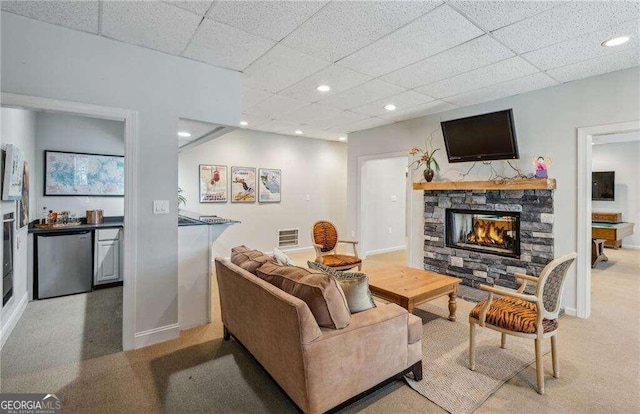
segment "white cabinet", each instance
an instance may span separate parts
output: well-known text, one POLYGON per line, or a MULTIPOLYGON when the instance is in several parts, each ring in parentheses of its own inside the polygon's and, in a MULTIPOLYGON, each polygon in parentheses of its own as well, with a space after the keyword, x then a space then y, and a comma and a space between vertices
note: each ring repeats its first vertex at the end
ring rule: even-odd
POLYGON ((120 256, 122 246, 121 233, 121 229, 104 229, 100 230, 96 230, 95 239, 94 262, 94 285, 117 282, 122 281, 121 263, 120 256))

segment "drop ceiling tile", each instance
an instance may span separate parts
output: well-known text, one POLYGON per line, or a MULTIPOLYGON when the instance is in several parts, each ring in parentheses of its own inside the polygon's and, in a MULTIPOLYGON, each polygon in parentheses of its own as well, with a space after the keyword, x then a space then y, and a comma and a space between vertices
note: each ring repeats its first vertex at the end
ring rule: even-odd
POLYGON ((388 104, 394 104, 397 108, 397 110, 403 110, 411 107, 429 102, 435 99, 431 97, 414 91, 408 91, 392 96, 361 106, 352 109, 353 112, 360 113, 372 116, 376 116, 390 113, 386 110, 383 107, 388 104))
POLYGON ((346 136, 346 133, 343 131, 339 132, 332 130, 322 130, 306 128, 302 131, 305 133, 301 137, 321 139, 325 140, 338 141, 339 136, 346 136))
POLYGON ((99 1, 0 1, 1 9, 5 11, 24 16, 30 18, 87 32, 94 33, 98 33, 99 7, 99 1))
POLYGON ((467 106, 502 98, 552 86, 559 84, 544 73, 536 73, 524 77, 470 92, 447 98, 447 102, 460 106, 467 106))
POLYGON ((446 111, 457 108, 457 106, 440 100, 436 100, 431 102, 413 107, 406 110, 396 111, 380 116, 382 118, 395 121, 400 121, 422 117, 429 115, 446 111))
POLYGON ((192 13, 162 2, 154 2, 104 1, 102 5, 102 34, 107 37, 173 54, 180 54, 184 49, 196 30, 202 18, 192 13))
POLYGON ((523 55, 523 57, 541 69, 546 70, 571 64, 609 54, 617 53, 621 51, 633 49, 638 50, 639 45, 638 36, 630 36, 630 41, 622 45, 615 47, 606 47, 602 46, 603 42, 612 38, 637 33, 640 26, 640 20, 636 19, 628 22, 595 32, 583 35, 568 41, 560 43, 530 52, 523 55))
POLYGON ((339 65, 373 76, 379 76, 406 66, 455 46, 476 37, 483 35, 483 31, 478 28, 450 7, 443 5, 402 28, 339 61, 339 65))
POLYGON ((493 32, 496 37, 518 53, 523 53, 564 41, 591 32, 595 31, 636 18, 640 15, 640 2, 620 1, 604 2, 579 1, 570 2, 509 26, 497 30, 493 32))
POLYGON ((353 123, 347 124, 341 127, 349 133, 373 128, 394 123, 394 121, 375 117, 371 117, 364 120, 353 123))
POLYGON ((179 1, 165 1, 165 2, 197 14, 200 16, 204 16, 212 5, 213 1, 208 1, 186 0, 179 1))
POLYGON ((522 77, 540 71, 520 57, 514 57, 509 59, 496 63, 450 78, 439 81, 416 89, 416 91, 438 98, 443 98, 482 88, 487 86, 522 77))
POLYGON ((315 103, 288 113, 277 118, 285 121, 302 123, 303 124, 308 124, 315 123, 339 116, 343 111, 337 108, 315 103))
POLYGON ((323 7, 328 2, 322 1, 217 1, 207 16, 213 19, 239 28, 247 32, 273 40, 279 41, 323 7))
POLYGON ((367 115, 359 114, 353 112, 347 111, 342 111, 340 114, 334 117, 320 121, 314 122, 309 122, 309 126, 322 130, 329 129, 342 126, 366 119, 369 117, 367 115))
POLYGON ((276 93, 294 84, 325 67, 329 64, 317 58, 278 44, 248 67, 244 72, 245 81, 251 83, 250 87, 256 87, 276 93))
MULTIPOLYGON (((302 126, 296 123, 287 122, 278 120, 273 120, 256 127, 255 129, 268 132, 279 133, 291 135, 295 135, 295 130, 299 129, 302 130, 302 126)), ((249 127, 250 130, 254 128, 249 127)))
POLYGON ((309 104, 306 102, 278 95, 273 95, 254 106, 244 110, 244 113, 249 115, 267 117, 273 119, 307 105, 309 104))
POLYGON ((283 40, 284 44, 296 49, 321 58, 333 62, 361 48, 408 23, 414 19, 438 6, 442 2, 428 1, 403 1, 399 2, 377 1, 336 1, 329 4, 295 30, 283 40))
POLYGON ((401 93, 405 90, 398 86, 375 79, 368 82, 350 89, 326 98, 320 101, 321 103, 343 109, 348 109, 357 107, 383 98, 401 93))
POLYGON ((436 55, 381 77, 382 80, 408 88, 414 88, 460 74, 513 56, 515 54, 489 36, 482 36, 436 55))
POLYGON ((233 69, 239 71, 245 68, 275 45, 272 41, 250 34, 228 25, 204 18, 184 53, 185 56, 216 66, 233 69))
POLYGON ((547 71, 547 73, 555 79, 563 83, 570 81, 598 75, 640 65, 640 60, 638 48, 633 48, 629 50, 608 55, 566 66, 547 71))
POLYGON ((299 82, 280 92, 283 95, 298 99, 314 102, 369 81, 371 77, 353 71, 336 65, 331 65, 324 69, 299 82), (316 89, 318 85, 329 85, 332 89, 328 92, 320 92, 316 89))
POLYGON ((484 30, 492 31, 535 15, 563 4, 567 1, 511 1, 507 2, 503 1, 460 1, 456 0, 451 2, 450 4, 478 23, 484 30))
POLYGON ((255 116, 243 113, 240 113, 240 121, 244 121, 249 124, 246 126, 239 126, 242 128, 248 128, 248 129, 257 127, 265 124, 271 121, 271 119, 265 116, 255 116))
POLYGON ((256 105, 262 101, 274 95, 270 92, 262 89, 255 89, 247 87, 243 85, 241 92, 241 101, 243 110, 251 107, 256 105))

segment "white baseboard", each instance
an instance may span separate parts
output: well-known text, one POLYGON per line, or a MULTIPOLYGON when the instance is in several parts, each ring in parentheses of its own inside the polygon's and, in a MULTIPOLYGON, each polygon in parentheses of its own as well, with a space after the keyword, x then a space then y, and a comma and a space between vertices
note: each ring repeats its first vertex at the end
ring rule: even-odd
POLYGON ((379 254, 392 252, 397 251, 404 250, 408 247, 405 245, 401 245, 403 246, 398 246, 382 249, 373 250, 366 252, 366 256, 379 254))
POLYGON ((12 314, 9 317, 6 324, 0 332, 0 349, 3 347, 11 333, 14 328, 21 317, 25 309, 28 302, 28 293, 25 293, 18 303, 12 314))
POLYGON ((640 246, 632 245, 622 245, 621 249, 627 249, 640 250, 640 246))
POLYGON ((140 348, 177 338, 179 337, 180 327, 178 323, 173 324, 135 333, 134 348, 140 348))
POLYGON ((576 308, 564 307, 564 311, 566 315, 570 316, 574 316, 575 317, 577 315, 576 308))

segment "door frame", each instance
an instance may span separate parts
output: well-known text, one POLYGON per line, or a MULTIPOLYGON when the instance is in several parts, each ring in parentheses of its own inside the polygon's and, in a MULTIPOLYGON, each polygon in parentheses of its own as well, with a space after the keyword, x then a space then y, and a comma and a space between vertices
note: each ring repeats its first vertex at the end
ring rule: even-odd
POLYGON ((580 318, 589 318, 591 310, 591 216, 592 210, 591 201, 592 193, 590 184, 590 175, 592 171, 592 145, 594 136, 618 133, 632 132, 640 129, 640 121, 625 122, 577 128, 578 159, 577 170, 577 205, 578 209, 577 224, 577 244, 576 249, 578 257, 576 265, 577 272, 576 283, 576 316, 580 318))
MULTIPOLYGON (((362 219, 364 208, 362 201, 363 186, 362 185, 362 173, 364 164, 369 161, 374 160, 405 157, 408 159, 409 150, 365 156, 358 157, 357 187, 356 196, 356 207, 357 215, 356 219, 357 233, 357 239, 362 243, 361 248, 361 254, 362 258, 366 258, 366 253, 362 227, 362 219)), ((411 229, 407 233, 407 266, 412 262, 412 248, 413 234, 412 227, 407 224, 413 212, 413 207, 411 201, 411 175, 409 172, 406 182, 405 203, 406 208, 405 227, 411 229)))
POLYGON ((136 329, 136 290, 137 268, 137 245, 138 207, 137 198, 132 195, 137 182, 139 158, 138 144, 139 138, 138 112, 133 110, 69 101, 8 93, 1 92, 0 97, 0 106, 34 110, 41 110, 72 115, 77 115, 124 122, 125 152, 125 185, 124 208, 124 227, 129 230, 124 232, 124 242, 123 259, 124 263, 123 284, 123 304, 122 339, 123 351, 133 349, 136 329))

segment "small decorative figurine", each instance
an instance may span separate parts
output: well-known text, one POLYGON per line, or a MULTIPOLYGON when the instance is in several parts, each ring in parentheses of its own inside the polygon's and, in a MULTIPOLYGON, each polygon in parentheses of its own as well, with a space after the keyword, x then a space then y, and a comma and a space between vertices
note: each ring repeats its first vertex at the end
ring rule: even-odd
POLYGON ((548 178, 547 170, 552 165, 552 161, 549 157, 545 158, 541 156, 532 158, 532 164, 535 168, 536 171, 535 176, 537 178, 548 178))

